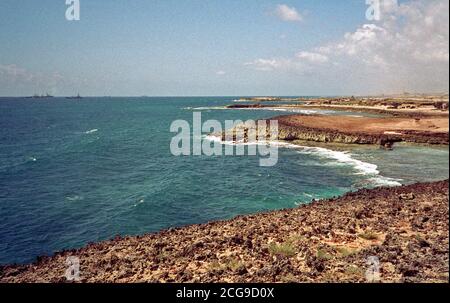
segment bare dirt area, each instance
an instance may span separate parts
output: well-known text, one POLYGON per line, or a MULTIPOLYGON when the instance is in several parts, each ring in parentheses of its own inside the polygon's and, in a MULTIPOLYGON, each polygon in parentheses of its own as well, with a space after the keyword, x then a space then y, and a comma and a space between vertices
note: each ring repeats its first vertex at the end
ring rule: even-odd
POLYGON ((387 132, 396 133, 401 133, 402 131, 433 132, 439 133, 448 132, 449 126, 449 120, 445 118, 424 118, 420 119, 406 118, 376 118, 354 117, 326 116, 295 115, 277 118, 279 121, 293 126, 335 130, 345 132, 363 132, 373 134, 383 134, 387 132))

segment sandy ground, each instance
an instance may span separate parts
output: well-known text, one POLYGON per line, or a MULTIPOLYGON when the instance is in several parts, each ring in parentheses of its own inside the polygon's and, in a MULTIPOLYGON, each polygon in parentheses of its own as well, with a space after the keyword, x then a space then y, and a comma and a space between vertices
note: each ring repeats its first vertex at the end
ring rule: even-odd
POLYGON ((403 131, 435 132, 437 133, 448 132, 449 128, 449 120, 446 118, 424 118, 420 119, 408 118, 376 118, 354 117, 326 116, 321 116, 317 115, 313 116, 297 115, 291 115, 293 116, 280 117, 279 121, 286 122, 293 126, 316 128, 333 130, 341 132, 360 132, 372 134, 394 134, 403 131))

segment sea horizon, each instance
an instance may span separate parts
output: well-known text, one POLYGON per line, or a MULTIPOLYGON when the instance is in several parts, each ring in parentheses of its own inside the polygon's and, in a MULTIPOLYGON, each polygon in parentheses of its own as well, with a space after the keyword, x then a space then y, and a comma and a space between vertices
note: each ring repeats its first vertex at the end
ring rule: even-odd
POLYGON ((365 0, 343 1, 316 0, 178 1, 142 1, 60 0, 56 1, 2 0, 0 4, 0 217, 0 283, 195 283, 168 290, 162 297, 210 302, 233 297, 285 302, 286 289, 302 290, 295 285, 279 289, 266 283, 448 283, 449 275, 449 48, 449 0, 365 0), (221 289, 208 283, 239 283, 221 289))

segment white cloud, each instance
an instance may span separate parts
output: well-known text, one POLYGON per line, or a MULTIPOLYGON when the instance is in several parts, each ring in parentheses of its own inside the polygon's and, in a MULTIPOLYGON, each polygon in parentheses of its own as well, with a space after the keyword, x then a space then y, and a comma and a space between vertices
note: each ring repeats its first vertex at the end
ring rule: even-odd
POLYGON ((51 73, 33 72, 14 64, 5 65, 0 63, 0 94, 10 94, 16 88, 20 89, 21 91, 31 89, 38 93, 45 92, 54 92, 59 84, 64 80, 61 74, 55 72, 51 73))
POLYGON ((274 12, 277 17, 284 21, 293 22, 298 22, 303 20, 303 18, 296 8, 292 7, 290 7, 284 4, 279 4, 281 5, 278 5, 274 12))
POLYGON ((312 52, 303 51, 296 54, 296 56, 297 58, 306 60, 307 61, 315 63, 324 63, 328 62, 329 58, 326 55, 318 53, 312 52))
POLYGON ((362 93, 369 89, 380 92, 403 91, 448 91, 449 83, 449 4, 448 0, 413 0, 396 6, 390 5, 385 5, 381 15, 382 19, 375 24, 363 24, 353 32, 346 33, 341 39, 309 50, 302 50, 290 58, 266 59, 262 58, 254 61, 251 65, 258 70, 276 70, 299 69, 303 71, 307 70, 328 83, 334 83, 338 81, 354 89, 358 86, 362 93))
POLYGON ((34 77, 34 75, 26 70, 26 69, 18 67, 18 66, 13 64, 9 65, 4 65, 0 64, 0 81, 5 82, 27 81, 31 81, 34 77))
POLYGON ((221 76, 226 74, 226 72, 222 70, 220 70, 216 72, 216 75, 221 76))
POLYGON ((282 62, 276 59, 257 59, 251 62, 245 63, 246 66, 250 66, 254 67, 254 69, 261 71, 272 71, 276 69, 281 67, 283 65, 282 62))

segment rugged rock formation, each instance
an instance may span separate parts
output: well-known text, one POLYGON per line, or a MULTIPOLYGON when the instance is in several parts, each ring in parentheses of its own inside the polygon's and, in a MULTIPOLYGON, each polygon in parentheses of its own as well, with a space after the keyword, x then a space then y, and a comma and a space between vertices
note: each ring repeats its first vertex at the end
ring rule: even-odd
POLYGON ((293 126, 286 123, 281 123, 279 126, 279 140, 291 141, 300 140, 316 142, 329 143, 359 144, 375 144, 383 146, 392 147, 393 143, 403 141, 403 139, 398 136, 392 135, 383 135, 367 134, 356 132, 341 132, 334 130, 315 128, 293 126))
POLYGON ((65 282, 66 260, 70 255, 80 258, 80 282, 367 282, 367 278, 375 278, 365 273, 379 269, 381 282, 449 282, 449 218, 448 181, 391 188, 381 188, 350 193, 340 198, 316 202, 293 209, 240 217, 231 220, 168 230, 160 233, 137 237, 117 238, 113 240, 87 246, 81 249, 61 252, 52 257, 39 258, 35 264, 22 266, 7 266, 0 268, 0 282, 65 282))
POLYGON ((301 140, 328 143, 361 144, 374 144, 389 148, 391 148, 395 142, 407 142, 425 144, 438 144, 449 145, 449 138, 448 133, 443 133, 408 130, 403 131, 397 134, 393 133, 370 133, 356 130, 352 131, 341 131, 317 127, 311 127, 299 126, 291 123, 283 117, 273 119, 280 121, 279 122, 279 139, 288 141, 301 140))
MULTIPOLYGON (((449 145, 448 126, 448 120, 440 118, 418 119, 420 118, 380 118, 348 117, 313 115, 302 115, 298 114, 271 118, 270 120, 277 120, 279 129, 278 140, 293 141, 297 140, 328 143, 361 144, 375 144, 390 149, 397 142, 407 142, 425 144, 440 144, 449 145)), ((248 134, 250 129, 247 125, 241 124, 233 129, 225 131, 221 136, 225 140, 227 135, 235 141, 239 141, 244 133, 243 141, 251 141, 248 134)), ((269 138, 269 127, 267 133, 263 139, 269 138)), ((260 139, 257 135, 256 139, 260 139)))

